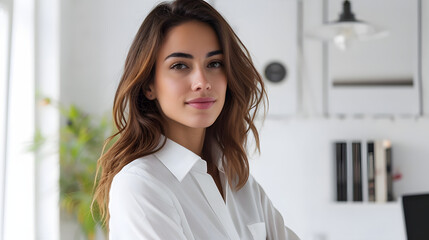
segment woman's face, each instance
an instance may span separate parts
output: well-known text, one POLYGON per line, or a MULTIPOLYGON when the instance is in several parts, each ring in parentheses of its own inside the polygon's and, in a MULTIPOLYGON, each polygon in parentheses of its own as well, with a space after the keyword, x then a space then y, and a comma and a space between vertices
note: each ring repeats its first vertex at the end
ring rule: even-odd
POLYGON ((223 66, 223 54, 216 34, 212 28, 207 24, 196 21, 190 21, 177 26, 169 30, 157 56, 154 82, 150 87, 150 91, 146 92, 146 96, 150 99, 157 99, 160 108, 167 121, 167 131, 173 131, 177 128, 206 128, 212 125, 219 115, 224 105, 227 86, 227 81, 223 66))

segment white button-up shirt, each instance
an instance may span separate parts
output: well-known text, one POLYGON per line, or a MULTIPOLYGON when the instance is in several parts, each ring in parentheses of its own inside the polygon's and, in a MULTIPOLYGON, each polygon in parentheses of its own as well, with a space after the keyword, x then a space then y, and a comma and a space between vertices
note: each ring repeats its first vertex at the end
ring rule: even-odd
POLYGON ((281 240, 285 239, 292 240, 298 239, 294 233, 284 226, 284 222, 282 216, 274 207, 258 183, 250 175, 246 184, 238 191, 233 191, 229 185, 220 160, 217 165, 225 199, 223 199, 211 175, 208 175, 206 162, 189 150, 167 138, 166 145, 158 152, 133 161, 124 167, 114 178, 111 186, 109 207, 110 217, 109 225, 110 229, 109 236, 110 240, 126 240, 151 239, 173 240, 177 239, 220 240, 226 239, 239 240, 259 240, 266 239, 281 240))

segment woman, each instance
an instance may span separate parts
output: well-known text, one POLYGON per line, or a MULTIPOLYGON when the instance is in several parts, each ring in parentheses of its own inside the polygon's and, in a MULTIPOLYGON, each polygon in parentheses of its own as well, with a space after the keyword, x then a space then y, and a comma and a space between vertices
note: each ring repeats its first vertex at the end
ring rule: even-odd
POLYGON ((129 51, 123 75, 116 93, 113 110, 118 133, 114 135, 117 139, 113 146, 98 160, 101 173, 94 197, 105 220, 109 224, 109 239, 297 239, 293 232, 284 227, 282 216, 273 206, 257 182, 250 176, 246 147, 247 134, 252 131, 259 149, 258 133, 253 122, 259 106, 265 95, 262 79, 254 67, 246 49, 230 27, 217 11, 202 0, 178 0, 171 3, 162 3, 152 10, 142 24, 129 51))

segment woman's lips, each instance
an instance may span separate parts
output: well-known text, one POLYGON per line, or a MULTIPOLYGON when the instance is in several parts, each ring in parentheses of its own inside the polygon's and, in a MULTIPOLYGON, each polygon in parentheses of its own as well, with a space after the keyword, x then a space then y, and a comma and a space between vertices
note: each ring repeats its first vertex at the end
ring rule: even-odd
POLYGON ((215 99, 210 97, 208 98, 198 98, 187 101, 186 104, 187 104, 195 108, 200 109, 207 109, 211 107, 214 104, 215 100, 215 99))

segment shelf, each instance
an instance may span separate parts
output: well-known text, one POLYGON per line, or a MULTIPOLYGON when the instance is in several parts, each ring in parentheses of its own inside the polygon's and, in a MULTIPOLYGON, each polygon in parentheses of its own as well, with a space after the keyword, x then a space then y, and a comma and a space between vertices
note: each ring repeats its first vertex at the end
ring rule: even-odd
POLYGON ((333 202, 329 205, 339 207, 346 206, 344 207, 355 206, 361 207, 364 206, 372 207, 389 206, 400 206, 400 201, 393 201, 389 202, 333 202))

